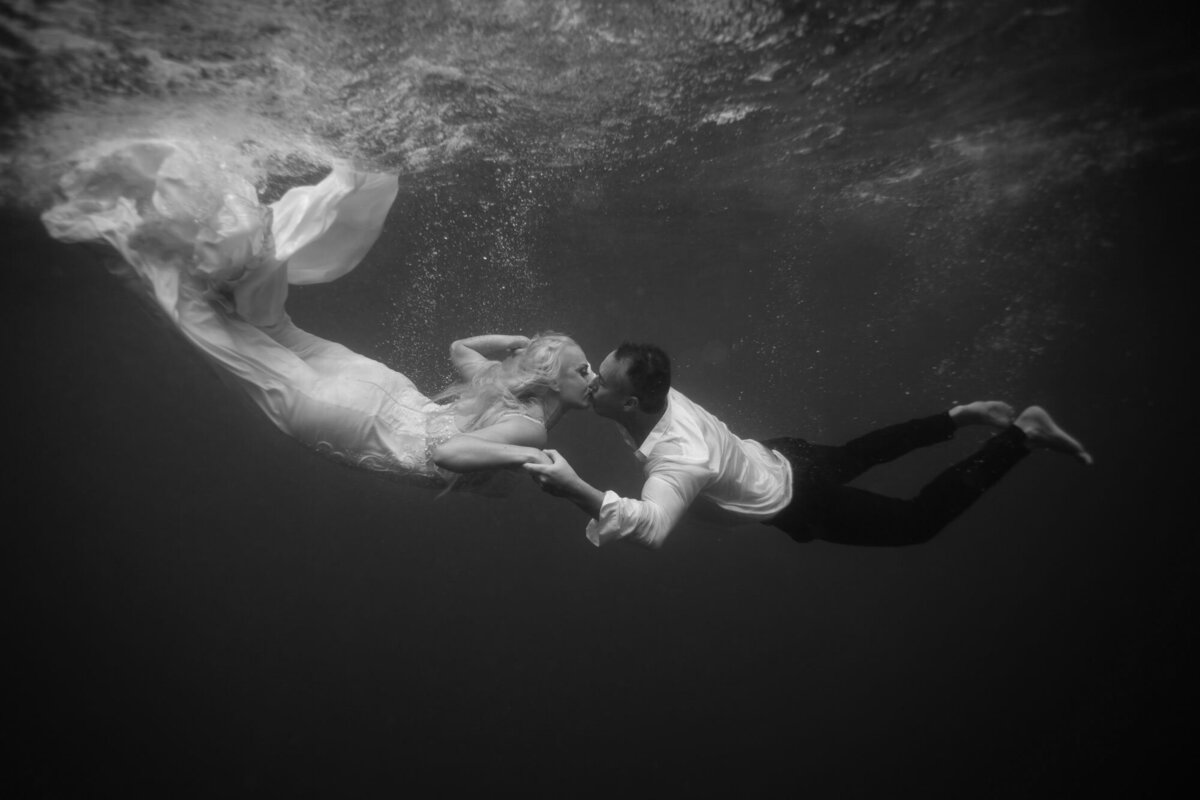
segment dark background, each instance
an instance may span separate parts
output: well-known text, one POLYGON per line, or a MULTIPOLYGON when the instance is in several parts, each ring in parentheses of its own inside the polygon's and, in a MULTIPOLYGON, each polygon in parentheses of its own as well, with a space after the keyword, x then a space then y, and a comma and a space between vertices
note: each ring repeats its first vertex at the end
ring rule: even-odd
MULTIPOLYGON (((1196 545, 1187 505, 1191 398, 1180 386, 1192 353, 1184 298, 1147 285, 1154 270, 1186 259, 1184 213, 1193 175, 1149 175, 1159 206, 1131 210, 1127 228, 1112 233, 1138 284, 1112 286, 1111 329, 1064 350, 1040 392, 1073 405, 1070 423, 1098 458, 1090 471, 1047 453, 1034 454, 942 537, 921 548, 877 551, 793 543, 768 528, 717 529, 689 523, 661 552, 586 544, 578 511, 524 486, 513 499, 443 498, 327 463, 272 429, 85 250, 47 242, 33 224, 6 223, 5 251, 38 268, 12 275, 3 314, 12 367, 7 554, 10 751, 25 785, 51 794, 104 793, 135 785, 180 794, 487 789, 506 786, 550 794, 604 790, 749 791, 784 785, 826 796, 919 791, 924 794, 1066 795, 1112 786, 1139 793, 1184 776, 1194 741, 1185 722, 1194 711, 1196 545)), ((582 416, 564 421, 555 442, 584 473, 628 491, 637 485, 636 467, 605 423, 582 416)), ((943 451, 883 471, 870 486, 902 493, 945 463, 943 451)))

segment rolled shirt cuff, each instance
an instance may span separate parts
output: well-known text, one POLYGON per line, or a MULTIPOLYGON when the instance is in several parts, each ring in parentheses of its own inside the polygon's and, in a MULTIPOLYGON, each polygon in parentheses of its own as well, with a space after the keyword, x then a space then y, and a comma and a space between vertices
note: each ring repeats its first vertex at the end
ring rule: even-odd
POLYGON ((629 531, 621 531, 621 509, 620 498, 614 491, 606 491, 597 518, 589 522, 586 529, 586 537, 594 546, 599 547, 610 542, 624 537, 629 531))

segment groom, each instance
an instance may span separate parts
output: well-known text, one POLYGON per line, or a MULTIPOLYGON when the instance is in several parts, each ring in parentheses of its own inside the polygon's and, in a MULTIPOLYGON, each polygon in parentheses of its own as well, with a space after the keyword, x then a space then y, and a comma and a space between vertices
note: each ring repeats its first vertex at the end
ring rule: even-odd
POLYGON ((551 463, 524 466, 547 492, 571 500, 591 517, 586 536, 596 547, 620 539, 658 549, 698 496, 733 522, 760 522, 780 528, 799 543, 816 539, 856 545, 907 545, 928 541, 967 508, 1035 447, 1069 453, 1088 465, 1092 457, 1041 408, 1033 405, 1014 418, 1013 408, 1000 401, 980 401, 878 430, 839 446, 818 445, 790 436, 760 442, 738 438, 721 421, 671 386, 670 357, 655 345, 624 343, 606 357, 590 387, 593 411, 618 423, 647 476, 639 499, 619 497, 615 492, 598 490, 579 477, 559 452, 546 450, 551 463), (973 455, 943 472, 910 500, 893 498, 844 485, 873 466, 888 462, 914 449, 951 439, 958 427, 983 424, 1000 430, 973 455))

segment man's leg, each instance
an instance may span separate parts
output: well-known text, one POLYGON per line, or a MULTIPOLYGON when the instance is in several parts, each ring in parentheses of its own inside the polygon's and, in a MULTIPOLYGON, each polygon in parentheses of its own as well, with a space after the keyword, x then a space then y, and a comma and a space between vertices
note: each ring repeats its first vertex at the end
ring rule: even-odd
MULTIPOLYGON (((918 434, 925 426, 913 427, 911 437, 899 436, 889 428, 870 434, 840 448, 821 447, 798 440, 779 440, 779 449, 793 464, 795 501, 769 524, 784 530, 798 542, 816 538, 847 544, 872 545, 903 545, 928 541, 974 502, 1035 446, 1072 454, 1087 465, 1092 457, 1039 407, 1031 407, 972 456, 944 471, 911 500, 897 499, 842 485, 851 465, 873 459, 882 464, 887 454, 901 455, 904 443, 921 440, 918 434), (864 452, 847 457, 842 451, 854 444, 864 452)), ((954 421, 955 427, 967 424, 1001 425, 1005 417, 1004 405, 984 402, 958 406, 943 418, 954 421)), ((919 420, 894 427, 900 429, 925 421, 919 420)))
POLYGON ((983 401, 953 408, 949 411, 892 425, 869 433, 838 446, 814 444, 799 438, 786 437, 764 440, 763 445, 782 454, 792 463, 794 503, 767 523, 786 531, 795 541, 810 541, 814 536, 809 526, 812 521, 811 498, 827 495, 830 489, 849 482, 873 467, 893 460, 913 450, 950 440, 959 426, 967 424, 1001 424, 1011 418, 1011 408, 1005 404, 993 401, 983 401))
POLYGON ((946 412, 932 416, 911 420, 875 431, 838 446, 815 444, 799 438, 785 437, 762 440, 763 445, 784 455, 793 466, 793 493, 800 497, 811 485, 822 483, 837 485, 849 482, 872 467, 895 459, 915 449, 949 440, 953 437, 956 427, 946 412))
POLYGON ((883 428, 855 438, 826 454, 814 468, 820 473, 817 479, 835 484, 844 484, 858 477, 872 467, 892 461, 916 449, 951 440, 957 428, 949 413, 944 412, 928 417, 915 419, 883 428))
POLYGON ((848 483, 872 467, 894 460, 916 449, 929 446, 952 439, 957 429, 970 425, 986 425, 1000 429, 1006 428, 1012 423, 1014 411, 1008 404, 998 401, 977 401, 972 403, 956 406, 946 412, 885 427, 854 439, 839 447, 811 446, 821 449, 820 454, 811 460, 811 468, 820 473, 812 477, 838 484, 848 483))
POLYGON ((813 487, 815 493, 806 504, 810 522, 815 525, 814 538, 842 544, 873 546, 893 546, 926 543, 981 497, 992 486, 1029 453, 1025 435, 1019 427, 1014 426, 991 438, 979 451, 941 473, 911 499, 892 498, 853 487, 825 484, 813 487))

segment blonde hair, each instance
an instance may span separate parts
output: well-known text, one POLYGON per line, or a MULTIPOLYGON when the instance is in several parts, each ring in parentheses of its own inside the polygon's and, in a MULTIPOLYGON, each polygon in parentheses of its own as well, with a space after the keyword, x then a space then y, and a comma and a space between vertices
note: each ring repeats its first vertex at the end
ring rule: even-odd
POLYGON ((552 331, 537 333, 528 345, 503 361, 494 363, 476 373, 470 381, 464 381, 451 385, 437 395, 436 400, 453 399, 460 413, 471 418, 463 430, 474 430, 489 426, 508 413, 525 411, 530 402, 540 402, 547 396, 557 391, 564 349, 577 343, 566 335, 552 331))

